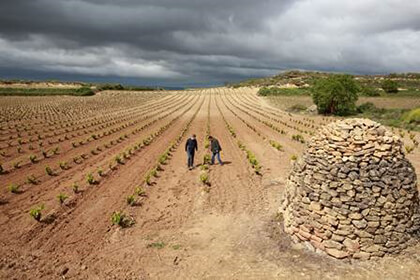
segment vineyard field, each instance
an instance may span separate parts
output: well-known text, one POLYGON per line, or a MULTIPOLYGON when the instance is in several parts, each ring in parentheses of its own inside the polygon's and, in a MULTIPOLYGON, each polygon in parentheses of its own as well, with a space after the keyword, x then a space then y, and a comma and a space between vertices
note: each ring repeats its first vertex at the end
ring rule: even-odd
MULTIPOLYGON (((322 127, 337 118, 293 114, 271 105, 252 88, 220 88, 171 91, 103 91, 91 96, 0 96, 0 279, 310 279, 358 279, 375 278, 377 270, 390 278, 413 279, 420 274, 418 255, 419 246, 408 249, 406 254, 395 258, 385 258, 373 263, 338 262, 294 247, 281 229, 281 218, 278 213, 287 177, 295 160, 301 156, 309 139, 322 127), (223 165, 209 165, 204 161, 209 155, 207 135, 213 135, 221 144, 223 165), (197 135, 198 150, 195 156, 196 169, 188 170, 185 143, 192 133, 197 135)), ((412 162, 420 178, 420 133, 393 128, 394 133, 400 136, 405 145, 408 159, 412 162)), ((286 101, 276 98, 278 104, 286 101)))

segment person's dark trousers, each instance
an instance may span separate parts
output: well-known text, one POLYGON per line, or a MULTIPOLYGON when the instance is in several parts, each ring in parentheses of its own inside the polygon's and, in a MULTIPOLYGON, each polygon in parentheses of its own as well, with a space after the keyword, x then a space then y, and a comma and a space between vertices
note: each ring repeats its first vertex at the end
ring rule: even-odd
POLYGON ((213 165, 215 161, 215 157, 217 157, 217 159, 220 165, 223 165, 223 163, 220 156, 220 152, 213 152, 212 155, 211 162, 213 165))
POLYGON ((195 151, 193 150, 194 151, 189 151, 187 150, 188 163, 187 163, 189 168, 195 167, 194 166, 194 159, 195 151))

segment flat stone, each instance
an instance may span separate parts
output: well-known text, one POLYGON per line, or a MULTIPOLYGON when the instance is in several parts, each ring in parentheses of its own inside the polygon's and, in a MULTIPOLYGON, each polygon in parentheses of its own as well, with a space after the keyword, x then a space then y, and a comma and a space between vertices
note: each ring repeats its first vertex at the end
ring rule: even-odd
POLYGON ((332 248, 326 248, 326 250, 325 250, 329 255, 334 257, 338 259, 342 259, 348 257, 349 255, 348 253, 343 251, 332 248))
POLYGON ((355 213, 351 213, 347 216, 351 219, 354 220, 361 220, 363 217, 361 213, 353 212, 355 213))
POLYGON ((332 240, 325 240, 323 243, 323 245, 327 248, 331 248, 342 249, 343 247, 344 246, 340 243, 336 241, 332 240))
POLYGON ((343 240, 343 245, 350 251, 356 252, 357 251, 360 249, 360 245, 358 241, 349 239, 350 238, 345 238, 344 242, 343 240))
POLYGON ((381 247, 381 246, 374 244, 376 245, 372 245, 368 247, 363 251, 365 251, 369 253, 377 252, 380 251, 381 247))
POLYGON ((367 227, 368 225, 367 221, 363 219, 364 220, 352 220, 352 224, 356 226, 356 228, 361 229, 363 229, 367 227))
POLYGON ((369 260, 371 255, 369 254, 371 253, 363 252, 357 252, 353 254, 353 257, 354 259, 369 260))

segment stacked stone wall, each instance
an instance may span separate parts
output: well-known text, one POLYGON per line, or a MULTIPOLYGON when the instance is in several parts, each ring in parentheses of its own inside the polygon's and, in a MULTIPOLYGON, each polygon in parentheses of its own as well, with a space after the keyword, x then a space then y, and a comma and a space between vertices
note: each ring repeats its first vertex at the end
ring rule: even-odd
POLYGON ((401 140, 378 123, 363 119, 348 119, 327 125, 310 141, 304 154, 295 164, 287 182, 283 206, 285 231, 290 234, 295 242, 303 242, 312 249, 324 252, 336 258, 348 258, 365 259, 398 253, 417 240, 420 226, 419 200, 417 186, 416 175, 413 167, 405 157, 401 140))

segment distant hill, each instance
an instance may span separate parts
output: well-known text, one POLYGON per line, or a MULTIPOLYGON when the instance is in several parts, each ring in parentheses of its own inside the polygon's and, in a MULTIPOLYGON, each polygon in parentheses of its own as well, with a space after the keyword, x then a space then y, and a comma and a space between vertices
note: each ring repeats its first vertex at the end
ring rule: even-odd
MULTIPOLYGON (((270 87, 272 86, 297 88, 310 87, 317 78, 324 78, 333 75, 340 74, 338 73, 315 72, 297 71, 287 71, 274 76, 269 77, 249 79, 236 83, 231 83, 226 86, 235 88, 242 87, 270 87)), ((386 75, 353 75, 355 79, 359 81, 361 85, 380 88, 383 81, 388 79, 398 82, 398 85, 405 88, 420 88, 420 73, 407 73, 397 74, 394 73, 386 75)))

